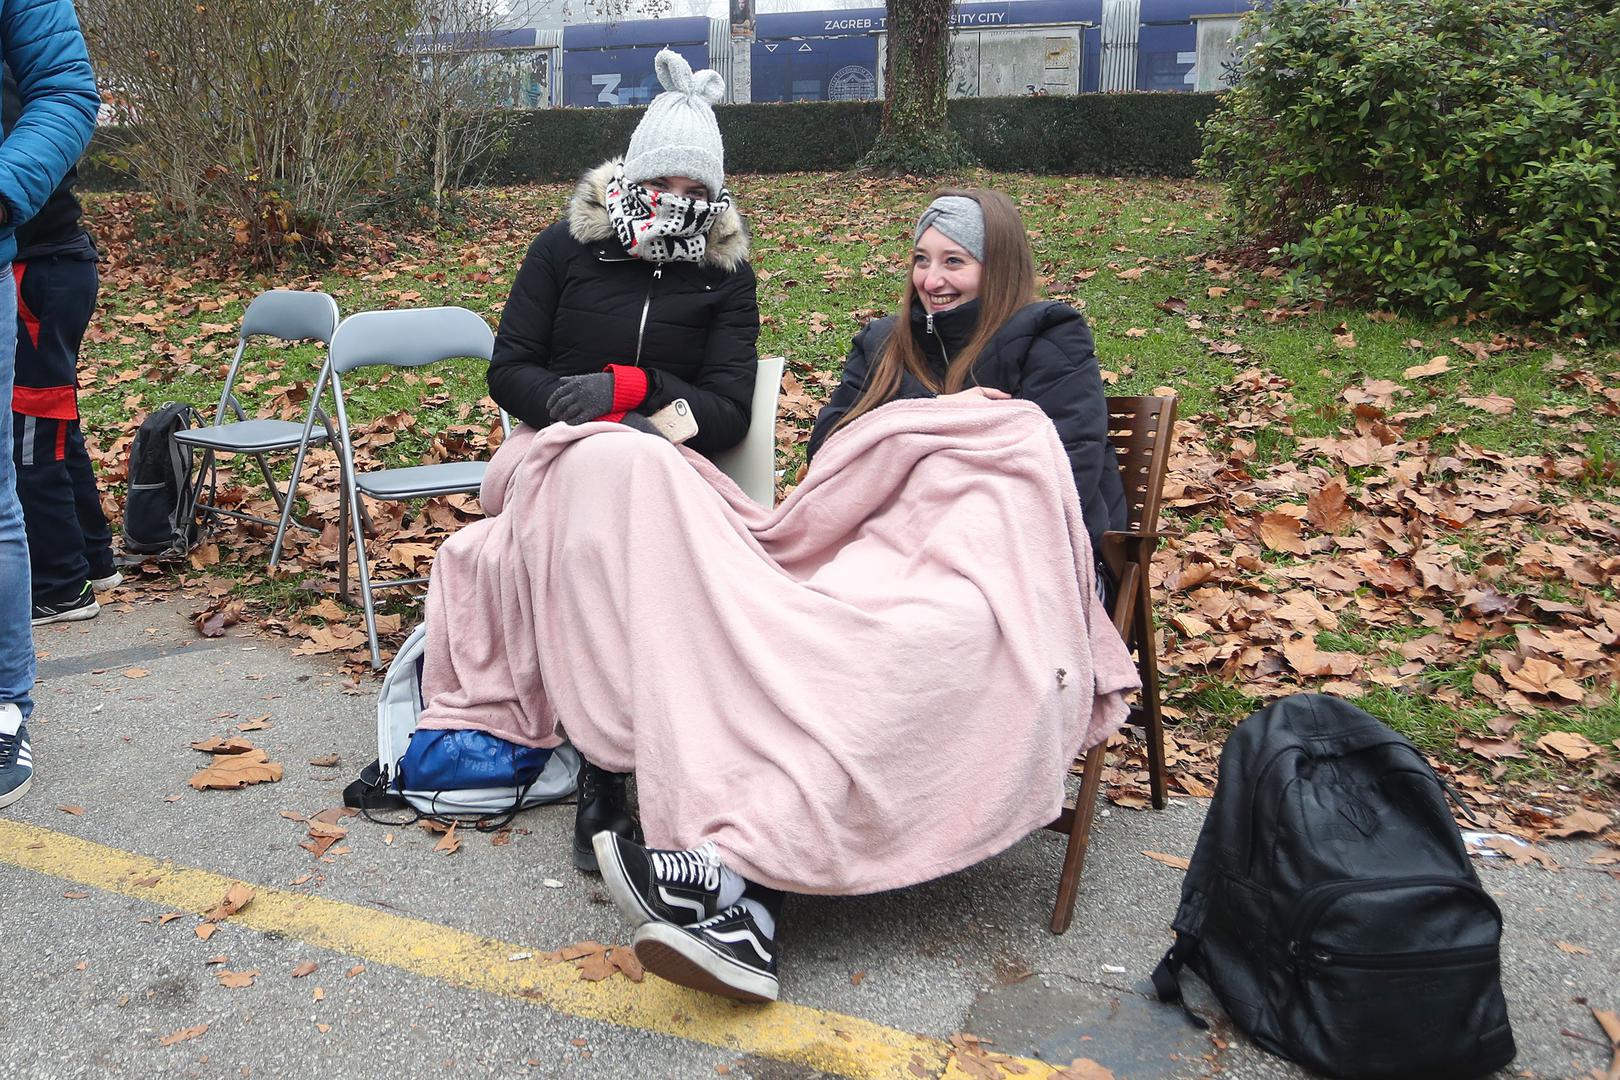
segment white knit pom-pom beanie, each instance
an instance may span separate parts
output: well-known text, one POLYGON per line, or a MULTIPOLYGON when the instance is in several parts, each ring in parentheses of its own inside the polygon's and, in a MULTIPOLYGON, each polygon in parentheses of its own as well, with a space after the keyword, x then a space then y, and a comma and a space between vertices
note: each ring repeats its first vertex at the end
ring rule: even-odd
POLYGON ((712 106, 723 100, 725 92, 724 80, 715 70, 694 71, 682 55, 666 48, 657 54, 654 65, 664 91, 653 100, 631 138, 624 164, 626 182, 634 183, 661 176, 684 176, 704 183, 711 199, 718 197, 724 185, 723 145, 712 106))

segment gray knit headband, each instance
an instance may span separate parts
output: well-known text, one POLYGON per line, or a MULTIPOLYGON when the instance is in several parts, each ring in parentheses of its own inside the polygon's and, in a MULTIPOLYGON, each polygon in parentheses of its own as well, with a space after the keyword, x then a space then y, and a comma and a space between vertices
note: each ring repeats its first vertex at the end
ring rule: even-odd
POLYGON ((935 228, 967 251, 978 262, 984 262, 984 218, 982 208, 976 200, 962 196, 941 196, 933 201, 920 217, 915 230, 914 246, 928 228, 935 228))

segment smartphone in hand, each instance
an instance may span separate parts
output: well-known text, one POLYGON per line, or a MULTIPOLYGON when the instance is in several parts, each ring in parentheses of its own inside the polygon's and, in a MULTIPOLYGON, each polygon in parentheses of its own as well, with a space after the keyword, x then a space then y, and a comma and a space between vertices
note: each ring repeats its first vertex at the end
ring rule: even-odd
POLYGON ((675 400, 647 418, 649 422, 671 442, 678 445, 690 439, 698 433, 698 426, 689 404, 685 398, 675 400))

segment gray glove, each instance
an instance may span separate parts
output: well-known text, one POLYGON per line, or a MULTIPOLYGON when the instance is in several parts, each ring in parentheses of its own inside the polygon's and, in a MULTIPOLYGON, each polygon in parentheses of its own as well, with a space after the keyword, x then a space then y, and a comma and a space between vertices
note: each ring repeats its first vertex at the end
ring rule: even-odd
POLYGON ((636 412, 629 412, 622 418, 621 423, 628 427, 664 438, 668 438, 645 416, 636 412))
POLYGON ((607 372, 602 372, 561 378, 558 386, 550 395, 546 404, 547 410, 552 419, 570 424, 579 424, 598 419, 611 411, 614 392, 614 376, 607 372))

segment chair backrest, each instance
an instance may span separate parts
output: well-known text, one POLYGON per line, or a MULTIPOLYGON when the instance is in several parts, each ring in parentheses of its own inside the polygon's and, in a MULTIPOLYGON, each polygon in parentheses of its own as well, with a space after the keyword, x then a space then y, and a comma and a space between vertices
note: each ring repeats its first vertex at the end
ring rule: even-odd
POLYGON ((492 359, 494 335, 482 317, 465 308, 455 306, 358 312, 342 321, 330 342, 333 370, 340 374, 368 365, 415 367, 454 358, 492 359))
POLYGON ((266 335, 288 340, 314 339, 329 344, 339 323, 339 311, 335 299, 323 292, 276 289, 260 293, 249 305, 244 315, 240 333, 243 338, 256 335, 266 335))
MULTIPOLYGON (((444 360, 468 358, 490 361, 495 336, 483 318, 467 308, 447 307, 362 311, 343 319, 331 339, 329 361, 342 452, 352 473, 353 452, 342 375, 364 366, 418 367, 444 360)), ((499 413, 503 433, 511 435, 510 415, 502 408, 499 413)))
MULTIPOLYGON (((215 426, 224 424, 229 417, 242 418, 246 415, 234 397, 233 390, 248 338, 257 335, 271 336, 286 341, 313 339, 329 345, 340 320, 340 314, 335 299, 324 292, 281 289, 273 289, 261 293, 251 301, 244 315, 238 338, 214 417, 215 426)), ((325 385, 324 361, 319 384, 325 385)), ((318 397, 321 391, 318 387, 314 396, 318 397)))
POLYGON ((1124 482, 1128 516, 1128 530, 1152 533, 1157 530, 1163 482, 1167 469, 1176 413, 1176 397, 1108 397, 1107 402, 1109 418, 1109 438, 1114 447, 1124 482))
POLYGON ((750 412, 750 423, 747 435, 739 445, 714 456, 713 463, 736 482, 750 498, 767 508, 774 506, 776 479, 775 473, 776 413, 785 362, 783 357, 767 357, 759 361, 750 412))

